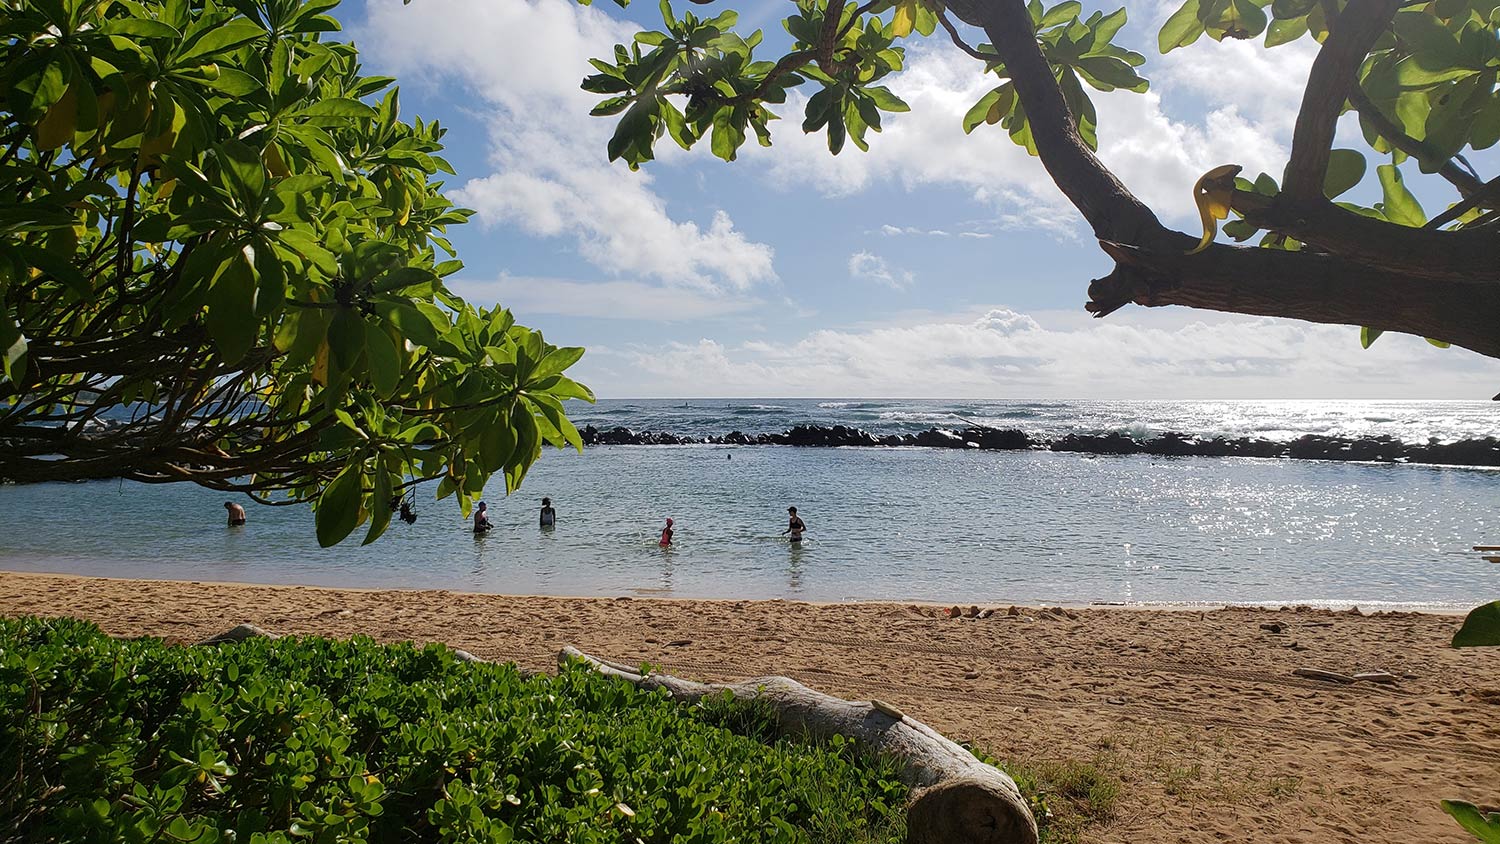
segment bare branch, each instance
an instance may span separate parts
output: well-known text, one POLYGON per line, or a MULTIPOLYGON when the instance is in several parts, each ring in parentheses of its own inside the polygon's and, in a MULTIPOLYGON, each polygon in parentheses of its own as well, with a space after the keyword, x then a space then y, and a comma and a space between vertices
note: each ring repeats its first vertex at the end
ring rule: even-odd
POLYGON ((988 63, 994 63, 998 61, 998 57, 994 55, 988 55, 979 51, 965 42, 947 15, 945 11, 939 11, 938 20, 948 33, 954 45, 970 56, 988 63))

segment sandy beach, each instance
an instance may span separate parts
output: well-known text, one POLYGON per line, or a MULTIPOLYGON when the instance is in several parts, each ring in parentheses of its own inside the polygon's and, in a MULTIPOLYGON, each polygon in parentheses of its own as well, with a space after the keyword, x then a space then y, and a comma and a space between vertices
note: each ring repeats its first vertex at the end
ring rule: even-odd
POLYGON ((842 697, 886 699, 956 739, 974 742, 1000 758, 1029 762, 1075 759, 1112 771, 1124 782, 1115 818, 1087 834, 1090 841, 1463 842, 1470 839, 1437 807, 1440 798, 1464 798, 1492 809, 1500 803, 1500 651, 1455 651, 1446 645, 1460 618, 1416 613, 1360 614, 1307 609, 1190 611, 984 607, 998 611, 987 619, 951 619, 937 606, 494 596, 443 591, 353 590, 0 573, 0 615, 65 615, 90 619, 112 634, 192 642, 244 621, 276 633, 444 642, 484 658, 549 669, 563 643, 619 661, 649 661, 673 673, 705 679, 734 679, 778 673, 842 697), (1304 667, 1348 674, 1379 669, 1400 677, 1396 684, 1339 684, 1295 676, 1304 667))

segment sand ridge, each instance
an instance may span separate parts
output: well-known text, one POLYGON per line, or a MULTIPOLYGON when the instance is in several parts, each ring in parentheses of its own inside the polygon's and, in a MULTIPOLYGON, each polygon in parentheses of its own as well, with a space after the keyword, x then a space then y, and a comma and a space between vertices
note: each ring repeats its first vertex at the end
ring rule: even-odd
POLYGON ((1469 842, 1436 803, 1448 796, 1495 808, 1500 802, 1500 650, 1456 651, 1446 646, 1461 618, 1413 613, 1364 615, 1316 610, 1229 609, 1206 611, 1017 608, 982 619, 950 619, 938 607, 901 604, 807 604, 798 602, 496 596, 447 591, 359 590, 0 573, 0 615, 69 615, 93 620, 109 633, 191 642, 245 621, 281 634, 369 635, 379 640, 441 641, 485 658, 550 669, 562 644, 622 662, 646 661, 683 676, 719 680, 783 673, 828 693, 856 699, 883 698, 958 740, 973 741, 1000 758, 1090 760, 1117 772, 1126 781, 1116 819, 1089 834, 1092 841, 1469 842), (1341 684, 1296 677, 1298 667, 1348 673, 1380 669, 1402 678, 1395 685, 1341 684))

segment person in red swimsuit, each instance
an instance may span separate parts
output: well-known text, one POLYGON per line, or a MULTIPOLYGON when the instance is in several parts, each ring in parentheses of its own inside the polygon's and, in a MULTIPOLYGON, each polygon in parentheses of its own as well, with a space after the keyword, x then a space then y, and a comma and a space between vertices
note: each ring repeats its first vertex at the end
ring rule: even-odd
POLYGON ((673 519, 667 517, 666 522, 666 526, 662 531, 659 544, 661 548, 666 548, 671 545, 673 534, 673 519))

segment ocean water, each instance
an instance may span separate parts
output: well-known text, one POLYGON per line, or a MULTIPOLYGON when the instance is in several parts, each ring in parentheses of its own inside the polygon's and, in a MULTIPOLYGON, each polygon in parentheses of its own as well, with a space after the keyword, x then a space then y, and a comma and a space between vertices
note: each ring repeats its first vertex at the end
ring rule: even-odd
MULTIPOLYGON (((248 527, 224 529, 223 494, 187 485, 146 486, 123 481, 0 487, 0 569, 67 572, 122 577, 454 589, 523 594, 914 600, 969 604, 1124 602, 1130 604, 1306 603, 1334 606, 1459 608, 1500 596, 1500 566, 1483 562, 1469 546, 1500 543, 1500 474, 1493 470, 1233 458, 1094 457, 1059 453, 755 446, 607 446, 545 454, 516 496, 488 498, 495 531, 475 538, 451 501, 432 501, 436 484, 419 488, 416 525, 397 523, 373 546, 316 547, 309 510, 248 505, 248 527), (810 531, 800 549, 781 538, 788 504, 797 506, 810 531), (539 530, 536 510, 543 495, 552 497, 560 518, 555 530, 539 530), (664 552, 655 541, 666 516, 674 518, 678 543, 664 552)), ((793 423, 852 424, 878 432, 925 429, 946 413, 1040 433, 1119 430, 1292 437, 1305 433, 1388 433, 1403 439, 1492 436, 1492 405, 1484 403, 1326 403, 876 402, 702 400, 683 402, 606 402, 574 413, 581 423, 696 434, 782 430, 793 423)))

